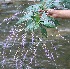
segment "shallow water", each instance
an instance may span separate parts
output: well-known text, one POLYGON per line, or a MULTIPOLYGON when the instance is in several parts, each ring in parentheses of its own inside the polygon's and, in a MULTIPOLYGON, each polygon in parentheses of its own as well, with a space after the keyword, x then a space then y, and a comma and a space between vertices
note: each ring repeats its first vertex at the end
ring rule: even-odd
POLYGON ((32 2, 15 2, 15 3, 7 5, 8 4, 4 4, 0 5, 0 10, 1 8, 0 15, 0 69, 70 69, 70 20, 67 20, 59 19, 60 25, 57 29, 47 29, 48 33, 48 38, 43 38, 39 30, 35 31, 35 33, 31 33, 29 30, 29 32, 25 32, 23 28, 25 28, 24 24, 18 25, 16 25, 16 23, 21 16, 23 16, 24 12, 22 11, 25 11, 25 8, 32 4, 35 4, 32 2))

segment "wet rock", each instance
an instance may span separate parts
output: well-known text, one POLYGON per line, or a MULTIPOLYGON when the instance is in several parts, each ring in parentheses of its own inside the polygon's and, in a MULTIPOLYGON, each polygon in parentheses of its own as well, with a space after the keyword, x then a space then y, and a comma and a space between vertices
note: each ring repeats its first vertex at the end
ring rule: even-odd
POLYGON ((13 2, 3 2, 2 5, 8 5, 13 4, 13 2))

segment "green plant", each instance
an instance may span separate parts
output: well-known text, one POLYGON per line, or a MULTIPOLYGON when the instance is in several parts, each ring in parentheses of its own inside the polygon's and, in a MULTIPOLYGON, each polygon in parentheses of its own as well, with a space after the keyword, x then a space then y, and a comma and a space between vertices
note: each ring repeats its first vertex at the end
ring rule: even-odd
POLYGON ((25 30, 28 31, 29 30, 33 31, 39 28, 41 30, 42 36, 43 34, 46 38, 47 37, 47 33, 46 28, 54 28, 58 26, 59 24, 58 20, 53 18, 46 15, 45 11, 42 13, 39 12, 39 10, 43 10, 51 8, 57 8, 61 6, 60 0, 59 2, 57 2, 54 0, 46 0, 48 1, 44 0, 42 1, 38 4, 32 5, 27 8, 26 9, 26 14, 21 18, 20 19, 17 23, 18 24, 20 24, 26 22, 26 26, 25 30), (40 14, 42 14, 41 18, 40 15, 40 14))

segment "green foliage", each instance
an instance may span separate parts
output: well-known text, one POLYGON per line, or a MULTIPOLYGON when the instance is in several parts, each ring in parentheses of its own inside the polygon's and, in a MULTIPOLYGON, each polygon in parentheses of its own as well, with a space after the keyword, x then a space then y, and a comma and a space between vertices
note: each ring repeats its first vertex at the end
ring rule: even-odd
POLYGON ((40 27, 42 35, 46 37, 47 39, 47 32, 45 28, 41 23, 40 26, 40 27))
POLYGON ((46 15, 45 11, 41 13, 39 11, 39 10, 43 10, 51 8, 57 7, 57 8, 61 6, 60 3, 61 2, 65 1, 66 0, 61 1, 61 0, 58 2, 57 2, 54 0, 46 0, 48 1, 43 0, 38 4, 32 5, 27 8, 26 7, 26 11, 27 11, 25 15, 21 18, 20 19, 17 23, 18 24, 25 23, 26 21, 26 26, 25 30, 28 31, 29 30, 33 31, 39 28, 41 30, 42 36, 43 34, 46 38, 47 37, 47 33, 46 29, 47 28, 54 28, 59 25, 59 24, 58 20, 53 18, 46 15), (40 15, 41 14, 42 14, 41 18, 40 15), (46 28, 45 28, 45 27, 46 27, 46 28))

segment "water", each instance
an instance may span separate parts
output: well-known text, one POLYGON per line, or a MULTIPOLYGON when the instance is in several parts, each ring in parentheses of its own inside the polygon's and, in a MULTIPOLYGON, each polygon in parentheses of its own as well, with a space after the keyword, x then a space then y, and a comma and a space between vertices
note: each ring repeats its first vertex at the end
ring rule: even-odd
POLYGON ((15 2, 15 3, 7 5, 8 4, 4 4, 0 5, 0 10, 1 8, 0 15, 0 69, 70 69, 70 20, 66 20, 60 19, 59 21, 61 25, 56 29, 47 29, 48 33, 48 38, 43 38, 40 32, 40 30, 35 31, 35 33, 33 32, 32 34, 29 30, 29 32, 25 32, 24 30, 25 26, 24 24, 18 25, 16 25, 16 23, 19 19, 22 15, 23 17, 24 12, 22 11, 25 11, 25 8, 32 4, 35 4, 32 2, 15 2))

